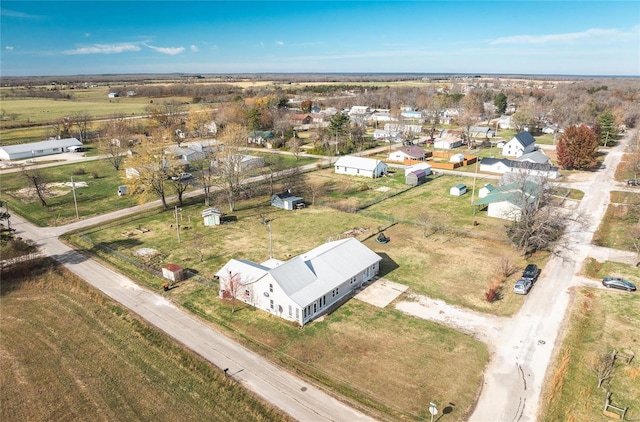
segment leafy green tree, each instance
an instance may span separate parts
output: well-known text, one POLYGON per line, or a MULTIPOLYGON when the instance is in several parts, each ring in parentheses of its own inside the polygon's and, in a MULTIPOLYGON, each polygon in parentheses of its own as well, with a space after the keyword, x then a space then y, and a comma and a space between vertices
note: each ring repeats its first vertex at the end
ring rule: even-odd
POLYGON ((614 141, 617 131, 614 122, 614 117, 611 110, 605 110, 598 118, 598 122, 600 126, 600 131, 599 135, 601 144, 606 147, 613 139, 614 141))
POLYGON ((536 119, 532 111, 528 109, 524 108, 515 112, 511 117, 511 124, 515 130, 520 131, 527 129, 531 132, 533 132, 535 128, 536 123, 536 119))
POLYGON ((494 104, 497 108, 497 112, 500 114, 504 114, 508 105, 508 101, 507 97, 504 93, 500 92, 502 93, 498 93, 494 100, 494 104))
POLYGON ((596 134, 591 129, 584 125, 578 126, 571 126, 565 129, 558 142, 557 147, 557 156, 559 166, 566 169, 583 168, 591 168, 596 165, 599 145, 596 134))
POLYGON ((249 131, 262 130, 262 114, 260 109, 256 108, 251 108, 247 110, 246 115, 247 123, 249 131))

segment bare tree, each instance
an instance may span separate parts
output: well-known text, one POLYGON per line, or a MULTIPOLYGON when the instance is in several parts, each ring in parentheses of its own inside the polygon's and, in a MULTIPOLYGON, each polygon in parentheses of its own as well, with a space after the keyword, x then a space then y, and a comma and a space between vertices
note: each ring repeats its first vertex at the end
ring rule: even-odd
POLYGON ((609 380, 613 377, 615 370, 615 356, 614 352, 609 353, 607 352, 602 352, 595 358, 592 367, 593 372, 597 375, 598 379, 598 388, 600 388, 604 382, 609 380))
POLYGON ((431 224, 431 218, 429 214, 425 211, 422 211, 418 214, 417 219, 418 224, 422 229, 422 231, 423 237, 427 237, 428 231, 431 224))
POLYGON ((317 198, 318 198, 326 193, 328 188, 326 182, 322 181, 315 181, 317 182, 308 183, 306 184, 308 194, 311 196, 311 204, 314 205, 317 198))
POLYGON ((246 127, 233 123, 226 126, 222 131, 221 140, 224 145, 216 157, 216 166, 220 182, 227 195, 227 199, 230 211, 234 211, 237 198, 240 193, 245 172, 242 162, 246 151, 247 135, 246 127))
POLYGON ((114 114, 103 126, 101 130, 101 134, 99 142, 99 147, 102 153, 106 155, 108 160, 116 170, 120 170, 121 166, 125 160, 128 147, 128 138, 130 134, 130 130, 128 122, 122 114, 114 114))
POLYGON ((232 305, 231 309, 232 313, 235 313, 237 297, 241 293, 243 286, 242 281, 242 277, 240 273, 232 273, 230 270, 227 275, 221 276, 221 282, 222 284, 221 289, 223 293, 223 299, 230 299, 232 305))
POLYGON ((23 168, 22 173, 24 177, 28 180, 31 187, 33 191, 37 197, 40 201, 42 206, 45 207, 47 206, 46 198, 50 195, 48 184, 40 173, 37 169, 27 171, 29 170, 23 168))
POLYGON ((76 126, 78 133, 80 142, 84 143, 87 138, 88 128, 88 124, 91 119, 91 115, 85 111, 79 111, 81 112, 76 112, 71 115, 71 120, 72 124, 76 126))
POLYGON ((155 146, 152 141, 148 140, 138 145, 131 156, 127 157, 126 164, 128 168, 131 168, 131 176, 126 180, 130 191, 160 197, 164 211, 168 209, 166 198, 167 188, 167 180, 170 174, 166 158, 162 147, 155 146))

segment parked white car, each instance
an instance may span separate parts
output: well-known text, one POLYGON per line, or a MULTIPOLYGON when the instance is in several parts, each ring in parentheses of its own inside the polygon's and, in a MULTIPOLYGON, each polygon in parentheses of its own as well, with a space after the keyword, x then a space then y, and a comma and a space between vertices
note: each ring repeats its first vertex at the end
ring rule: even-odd
POLYGON ((528 279, 520 279, 515 283, 514 288, 514 293, 517 294, 526 295, 530 290, 532 286, 532 280, 528 279))

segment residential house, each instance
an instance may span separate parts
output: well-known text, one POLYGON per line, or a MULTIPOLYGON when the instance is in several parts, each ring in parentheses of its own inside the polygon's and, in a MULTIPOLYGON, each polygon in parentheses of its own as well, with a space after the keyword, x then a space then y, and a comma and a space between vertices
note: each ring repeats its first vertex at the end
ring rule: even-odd
POLYGON ((383 126, 385 130, 393 132, 400 132, 405 134, 410 133, 418 134, 422 132, 423 128, 422 125, 409 124, 387 123, 383 126))
POLYGON ((515 221, 519 219, 523 208, 529 205, 538 206, 538 199, 540 191, 539 185, 529 181, 523 183, 519 182, 513 183, 495 188, 487 195, 475 201, 473 205, 482 208, 487 208, 487 215, 491 217, 515 221))
POLYGON ((440 138, 435 140, 433 144, 435 149, 452 149, 460 147, 463 144, 462 139, 450 138, 440 138))
POLYGON ((509 115, 504 115, 499 118, 498 118, 496 122, 499 128, 504 129, 510 129, 511 127, 511 116, 509 115))
POLYGON ((522 131, 517 134, 509 141, 505 144, 502 150, 502 155, 507 156, 511 156, 520 157, 521 155, 535 151, 536 148, 535 139, 530 133, 526 131, 522 131))
POLYGON ((215 274, 220 281, 220 298, 234 297, 250 305, 296 323, 302 326, 336 307, 378 274, 381 258, 354 237, 326 243, 306 253, 285 261, 271 259, 260 264, 246 260, 232 259, 215 274))
POLYGON ((529 153, 524 154, 517 158, 517 161, 523 162, 527 162, 539 164, 550 164, 550 158, 541 150, 536 150, 529 153))
POLYGON ((404 162, 404 160, 425 160, 425 150, 417 146, 406 146, 398 149, 388 154, 388 159, 391 161, 404 162))
POLYGON ((471 126, 469 129, 469 136, 473 139, 480 140, 484 140, 494 136, 495 132, 491 128, 487 127, 479 126, 471 126))
POLYGON ((406 110, 401 112, 401 117, 405 120, 409 120, 414 121, 421 122, 423 121, 423 117, 421 112, 419 111, 410 110, 406 110))
POLYGON ((28 158, 33 158, 50 155, 58 154, 66 152, 70 152, 70 147, 83 147, 83 144, 77 138, 66 138, 64 139, 53 139, 36 142, 12 145, 0 146, 0 160, 12 160, 28 158))
POLYGON ((255 144, 263 146, 267 144, 267 143, 271 143, 274 138, 273 132, 268 131, 251 131, 248 135, 247 142, 251 144, 255 144))
POLYGON ((387 172, 387 165, 383 162, 379 160, 355 156, 341 156, 336 162, 334 166, 335 169, 335 173, 341 174, 354 175, 372 178, 379 178, 387 172))
POLYGON ((271 200, 271 205, 280 208, 287 210, 295 210, 305 207, 304 198, 295 196, 289 191, 286 192, 272 195, 271 200))
POLYGON ((370 107, 366 106, 353 106, 348 110, 348 115, 351 117, 363 117, 371 113, 370 107))
POLYGON ((184 166, 188 166, 192 162, 204 159, 206 156, 206 154, 200 151, 198 151, 189 147, 181 147, 174 145, 167 148, 164 152, 168 156, 170 160, 173 160, 184 166))
POLYGON ((288 116, 290 121, 294 126, 305 125, 311 124, 313 121, 313 117, 309 114, 299 113, 295 113, 288 116))
POLYGON ((555 179, 559 177, 559 168, 551 165, 550 162, 540 163, 527 160, 512 160, 505 158, 500 159, 490 158, 483 158, 480 163, 480 171, 507 175, 508 174, 519 174, 526 173, 533 177, 541 177, 551 179, 555 179))

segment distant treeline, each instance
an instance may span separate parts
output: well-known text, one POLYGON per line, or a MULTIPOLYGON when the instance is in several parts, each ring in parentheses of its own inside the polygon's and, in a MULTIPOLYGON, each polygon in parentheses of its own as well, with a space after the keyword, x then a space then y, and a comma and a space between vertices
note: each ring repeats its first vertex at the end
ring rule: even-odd
POLYGON ((67 92, 56 89, 50 89, 46 87, 29 87, 20 89, 14 88, 7 90, 2 90, 2 99, 17 98, 43 98, 50 99, 69 100, 73 99, 73 96, 67 92))
POLYGON ((211 101, 220 97, 239 95, 243 92, 242 88, 233 85, 225 84, 196 84, 176 83, 174 84, 169 84, 129 85, 117 87, 111 87, 109 92, 114 92, 122 97, 127 96, 129 92, 134 93, 135 96, 139 96, 153 98, 159 98, 177 96, 181 96, 200 99, 203 101, 211 101))

